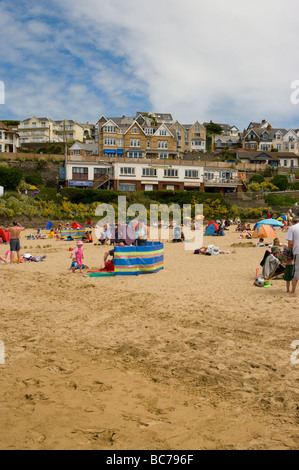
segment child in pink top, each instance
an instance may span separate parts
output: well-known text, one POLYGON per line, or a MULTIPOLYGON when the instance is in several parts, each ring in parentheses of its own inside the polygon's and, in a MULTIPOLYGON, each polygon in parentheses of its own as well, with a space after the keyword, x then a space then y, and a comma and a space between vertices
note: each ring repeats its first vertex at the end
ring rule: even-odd
MULTIPOLYGON (((80 273, 83 273, 82 268, 84 256, 83 251, 83 243, 82 241, 78 241, 77 244, 77 246, 73 252, 73 255, 71 256, 75 255, 76 259, 77 266, 80 267, 80 273)), ((72 268, 73 274, 75 271, 75 267, 72 268)))

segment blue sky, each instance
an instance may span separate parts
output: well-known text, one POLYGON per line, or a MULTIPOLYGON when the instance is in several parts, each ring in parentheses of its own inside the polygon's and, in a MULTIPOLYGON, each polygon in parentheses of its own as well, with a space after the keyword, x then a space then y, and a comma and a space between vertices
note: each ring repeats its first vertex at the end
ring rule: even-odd
POLYGON ((103 114, 107 116, 135 115, 135 111, 152 111, 172 114, 174 118, 184 123, 210 121, 235 124, 242 130, 252 121, 269 120, 274 127, 299 128, 299 106, 291 103, 291 83, 299 78, 298 52, 299 46, 299 30, 297 24, 299 5, 298 0, 252 0, 246 3, 238 0, 212 0, 208 2, 200 0, 152 0, 146 3, 139 0, 84 0, 17 1, 0 0, 0 80, 5 83, 5 104, 0 104, 0 119, 23 119, 34 116, 56 119, 72 119, 82 122, 95 122, 103 114))

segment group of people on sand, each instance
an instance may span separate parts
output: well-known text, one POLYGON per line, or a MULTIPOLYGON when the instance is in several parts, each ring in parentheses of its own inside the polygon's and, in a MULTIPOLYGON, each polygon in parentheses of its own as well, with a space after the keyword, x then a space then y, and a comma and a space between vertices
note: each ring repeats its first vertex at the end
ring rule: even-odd
POLYGON ((239 238, 244 239, 251 239, 253 234, 253 231, 250 224, 240 223, 237 226, 235 231, 239 233, 241 233, 240 234, 239 238))

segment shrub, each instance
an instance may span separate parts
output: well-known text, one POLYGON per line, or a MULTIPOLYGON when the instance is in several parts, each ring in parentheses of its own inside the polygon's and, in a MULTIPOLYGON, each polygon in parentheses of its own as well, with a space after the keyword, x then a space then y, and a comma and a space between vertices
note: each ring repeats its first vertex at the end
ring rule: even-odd
POLYGON ((258 183, 260 184, 264 182, 265 180, 264 176, 260 174, 256 174, 252 176, 251 175, 249 182, 250 183, 258 183))
POLYGON ((288 189, 289 185, 288 177, 284 175, 278 174, 271 180, 271 183, 279 188, 280 191, 285 191, 288 189))
POLYGON ((43 181, 41 175, 38 173, 33 173, 25 176, 25 182, 31 185, 35 186, 39 188, 43 186, 43 181))
POLYGON ((40 200, 48 202, 52 201, 56 203, 60 202, 61 200, 61 196, 57 196, 57 189, 51 188, 45 188, 41 189, 36 197, 37 200, 40 200))
POLYGON ((13 169, 2 166, 0 166, 0 186, 2 186, 7 190, 13 190, 17 188, 22 180, 23 174, 21 170, 13 169))
POLYGON ((290 185, 290 189, 296 191, 298 191, 299 189, 299 181, 297 181, 295 182, 290 185))
POLYGON ((296 200, 296 199, 290 196, 280 195, 274 194, 270 194, 264 197, 265 202, 271 206, 282 206, 280 207, 292 206, 295 204, 296 200))

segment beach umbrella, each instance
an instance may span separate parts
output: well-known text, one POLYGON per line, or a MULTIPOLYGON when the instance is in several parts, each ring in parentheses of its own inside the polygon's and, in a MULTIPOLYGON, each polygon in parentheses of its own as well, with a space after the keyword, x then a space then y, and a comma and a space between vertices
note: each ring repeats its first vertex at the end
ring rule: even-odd
POLYGON ((273 238, 273 239, 277 238, 277 235, 275 231, 271 225, 258 225, 255 230, 252 236, 252 238, 273 238))
POLYGON ((254 226, 254 230, 260 225, 269 225, 273 227, 284 227, 284 224, 281 222, 275 219, 265 219, 260 221, 254 226))
POLYGON ((202 215, 198 215, 194 218, 197 220, 205 220, 205 217, 202 215))
POLYGON ((287 220, 287 219, 286 215, 282 215, 278 217, 277 220, 282 222, 286 222, 287 220))

